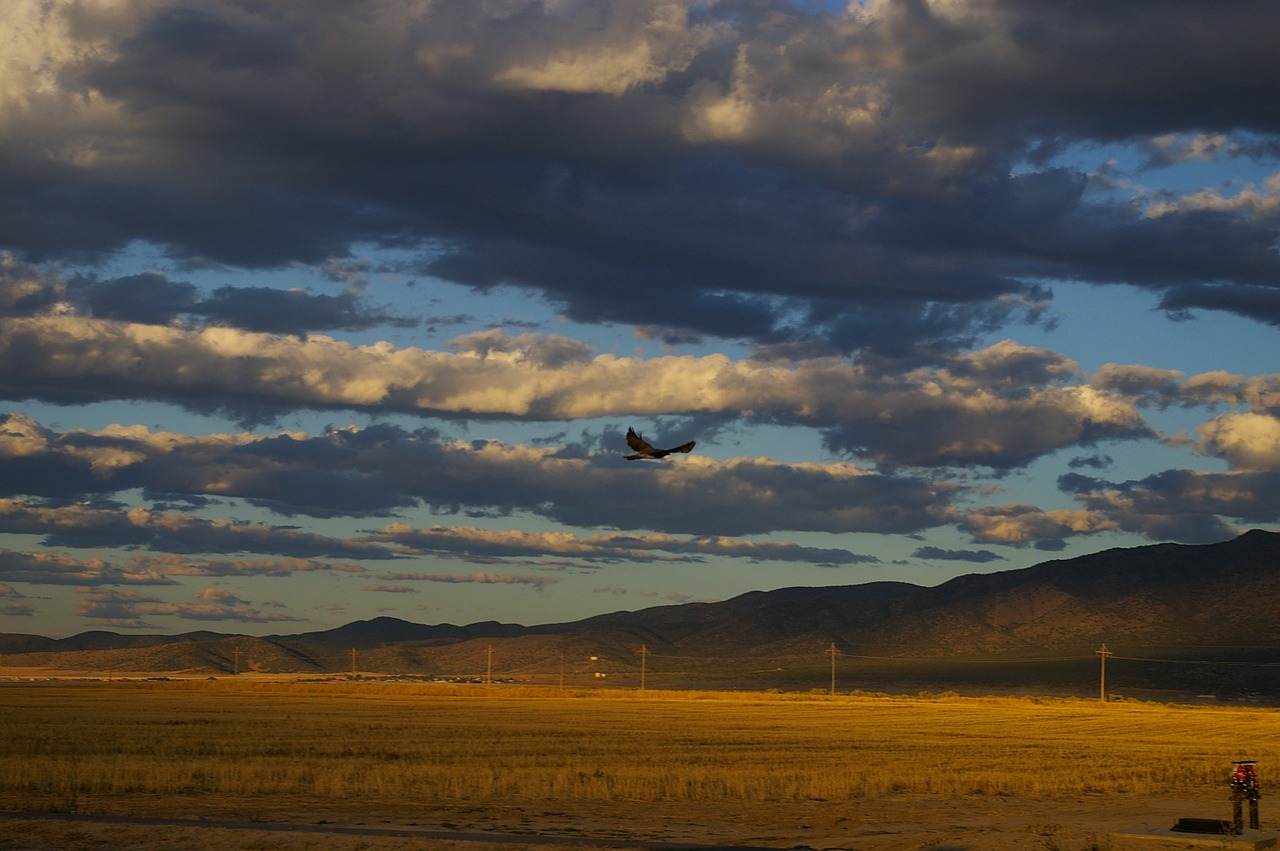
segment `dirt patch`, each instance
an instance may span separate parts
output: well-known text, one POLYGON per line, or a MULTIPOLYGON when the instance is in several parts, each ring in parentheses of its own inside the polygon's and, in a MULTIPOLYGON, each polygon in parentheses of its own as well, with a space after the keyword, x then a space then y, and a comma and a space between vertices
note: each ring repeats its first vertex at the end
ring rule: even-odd
POLYGON ((464 851, 531 849, 726 846, 790 849, 856 849, 860 851, 1095 851, 1107 848, 1107 833, 1138 828, 1168 827, 1182 816, 1221 815, 1222 803, 1116 801, 1100 797, 1066 801, 1023 801, 1005 799, 951 801, 885 800, 837 804, 816 802, 703 809, 686 804, 625 802, 568 804, 448 807, 425 805, 416 813, 372 805, 324 812, 307 807, 260 806, 254 815, 184 813, 184 819, 152 824, 144 819, 173 816, 159 813, 133 814, 134 821, 95 820, 92 814, 48 818, 10 813, 3 816, 1 851, 43 851, 64 848, 214 851, 237 849, 372 851, 425 848, 464 851))

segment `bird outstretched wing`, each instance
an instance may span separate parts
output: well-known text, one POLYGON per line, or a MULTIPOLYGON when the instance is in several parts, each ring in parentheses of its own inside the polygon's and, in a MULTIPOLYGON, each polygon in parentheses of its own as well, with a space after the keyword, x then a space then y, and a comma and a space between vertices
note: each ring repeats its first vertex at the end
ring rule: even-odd
POLYGON ((633 428, 629 428, 626 437, 626 442, 631 449, 643 456, 654 453, 657 451, 654 447, 643 439, 633 428))
POLYGON ((694 448, 696 441, 691 441, 671 449, 659 449, 654 447, 646 441, 633 428, 629 428, 626 437, 627 444, 633 450, 635 454, 625 456, 626 460, 649 459, 660 459, 672 453, 688 453, 694 448))

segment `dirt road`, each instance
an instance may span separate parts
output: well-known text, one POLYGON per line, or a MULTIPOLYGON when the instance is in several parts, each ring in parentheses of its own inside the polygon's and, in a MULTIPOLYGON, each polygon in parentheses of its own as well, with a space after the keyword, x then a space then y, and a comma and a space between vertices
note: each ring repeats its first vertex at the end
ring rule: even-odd
POLYGON ((976 801, 871 800, 857 809, 820 802, 750 806, 710 818, 696 808, 624 802, 566 807, 559 801, 553 810, 526 805, 426 810, 409 820, 402 813, 346 812, 321 815, 314 810, 294 813, 277 812, 254 818, 68 813, 0 812, 0 851, 95 851, 181 849, 185 851, 227 851, 231 849, 286 851, 511 851, 518 849, 655 849, 847 849, 861 851, 1091 851, 1108 847, 1108 833, 1139 828, 1168 827, 1180 817, 1218 814, 1219 807, 1191 801, 1154 802, 1112 801, 1100 797, 1066 801, 1022 801, 1000 798, 976 801))

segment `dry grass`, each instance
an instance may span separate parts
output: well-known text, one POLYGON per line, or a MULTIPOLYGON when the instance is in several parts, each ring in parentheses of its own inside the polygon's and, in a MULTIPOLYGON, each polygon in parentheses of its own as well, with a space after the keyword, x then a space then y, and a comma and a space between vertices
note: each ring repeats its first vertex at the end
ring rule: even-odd
POLYGON ((485 802, 620 801, 735 803, 876 799, 894 796, 946 799, 1004 796, 1030 800, 1088 795, 1160 797, 1223 787, 1232 760, 1247 757, 1280 767, 1280 728, 1275 711, 1067 701, 969 698, 925 699, 593 691, 563 696, 551 691, 376 685, 217 682, 0 685, 0 809, 130 811, 130 801, 165 799, 179 812, 184 801, 264 799, 485 802))

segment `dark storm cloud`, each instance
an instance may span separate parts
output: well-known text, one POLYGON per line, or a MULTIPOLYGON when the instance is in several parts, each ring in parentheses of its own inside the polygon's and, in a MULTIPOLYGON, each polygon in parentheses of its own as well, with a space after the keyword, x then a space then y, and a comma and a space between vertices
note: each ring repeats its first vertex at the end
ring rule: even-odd
POLYGON ((1161 308, 1179 314, 1187 315, 1193 308, 1225 311, 1274 326, 1280 327, 1280 281, 1271 289, 1236 285, 1188 284, 1179 286, 1166 291, 1160 303, 1161 308))
POLYGON ((215 290, 210 297, 196 304, 191 312, 215 322, 249 330, 273 333, 299 333, 328 330, 356 330, 384 324, 411 326, 417 322, 368 309, 362 305, 359 293, 350 290, 336 296, 311 294, 295 290, 281 290, 264 287, 238 287, 224 286, 215 290))
MULTIPOLYGON (((739 459, 722 463, 691 455, 682 465, 638 469, 614 454, 564 458, 555 451, 493 442, 444 442, 428 429, 412 433, 392 426, 334 430, 323 435, 261 437, 253 435, 186 437, 131 429, 55 434, 22 417, 10 416, 0 437, 0 479, 12 493, 48 497, 45 470, 78 473, 79 495, 106 494, 138 486, 153 491, 240 498, 283 514, 319 517, 376 515, 419 504, 445 514, 482 510, 503 515, 524 511, 580 527, 600 526, 708 536, 760 534, 776 530, 906 532, 947 523, 959 487, 918 477, 880 474, 848 464, 790 465, 765 459, 739 459)), ((194 537, 208 547, 279 548, 265 551, 361 556, 323 537, 250 526, 243 529, 167 515, 148 519, 147 525, 179 527, 169 542, 175 548, 194 537)), ((850 556, 827 551, 823 562, 847 561, 850 556)), ((781 549, 770 555, 763 550, 741 554, 776 558, 787 554, 781 549)), ((110 518, 134 540, 139 533, 110 518)))
POLYGON ((107 279, 79 275, 64 281, 55 274, 42 271, 7 254, 0 254, 0 312, 10 316, 25 316, 64 310, 71 304, 85 316, 127 322, 162 325, 176 320, 203 321, 255 331, 285 334, 303 334, 316 331, 359 330, 382 325, 409 327, 419 323, 366 303, 361 283, 357 282, 338 295, 314 294, 298 290, 283 290, 267 287, 219 287, 206 297, 191 283, 172 280, 163 273, 147 272, 107 279))
MULTIPOLYGON (((937 362, 949 351, 973 347, 978 333, 991 332, 1016 320, 1039 321, 1044 306, 1052 300, 1048 291, 1029 288, 1019 296, 958 304, 949 304, 931 301, 900 301, 884 304, 865 303, 854 306, 828 301, 813 304, 805 326, 811 332, 815 330, 837 350, 863 350, 869 360, 883 358, 898 366, 909 366, 913 358, 918 362, 937 362)), ((800 340, 804 335, 793 328, 790 336, 800 340)))
MULTIPOLYGON (((1244 312, 1246 291, 1280 276, 1274 212, 1176 204, 1153 209, 1092 196, 1085 176, 1048 164, 1054 153, 1076 143, 1128 142, 1179 134, 1242 133, 1250 154, 1267 156, 1280 121, 1265 105, 1280 101, 1274 51, 1280 23, 1270 2, 1235 2, 1206 15, 1200 2, 926 4, 885 0, 823 15, 784 2, 696 3, 586 0, 565 6, 529 1, 496 5, 454 0, 418 6, 393 1, 372 6, 215 0, 131 5, 97 17, 58 3, 31 26, 45 54, 18 82, 0 164, 0 229, 5 245, 29 258, 86 256, 146 240, 179 256, 256 267, 344 258, 357 241, 431 249, 425 269, 470 286, 516 285, 542 291, 575 319, 670 325, 667 299, 681 300, 680 326, 691 332, 768 341, 798 333, 790 321, 797 300, 844 305, 824 332, 835 346, 884 346, 859 319, 858 305, 936 305, 935 321, 906 324, 899 347, 940 334, 956 341, 1005 318, 973 305, 1034 296, 1036 278, 1047 276, 1166 289, 1210 280, 1242 290, 1231 302, 1244 312)), ((251 327, 243 308, 262 292, 210 300, 211 317, 251 327)), ((1197 148, 1201 155, 1241 155, 1230 144, 1197 148)), ((342 315, 348 304, 309 303, 342 315)))
POLYGON ((84 297, 89 314, 98 317, 145 323, 162 324, 191 311, 196 303, 198 292, 196 287, 189 283, 169 281, 165 276, 154 272, 146 272, 104 281, 70 281, 69 290, 84 297))
POLYGON ((164 274, 146 272, 103 281, 80 278, 69 281, 66 288, 70 297, 83 303, 86 314, 101 318, 151 324, 163 324, 179 318, 184 318, 268 333, 299 334, 316 331, 357 330, 380 325, 410 326, 418 323, 364 305, 360 290, 352 288, 338 295, 314 294, 298 290, 283 290, 267 287, 220 286, 205 299, 191 283, 169 280, 164 274))

